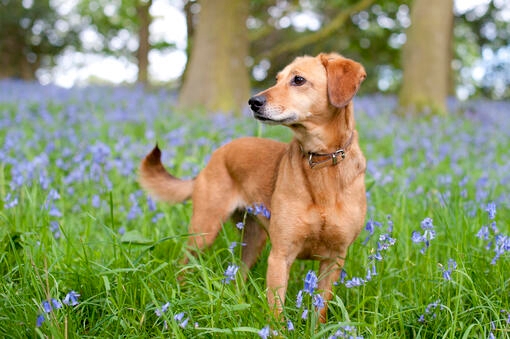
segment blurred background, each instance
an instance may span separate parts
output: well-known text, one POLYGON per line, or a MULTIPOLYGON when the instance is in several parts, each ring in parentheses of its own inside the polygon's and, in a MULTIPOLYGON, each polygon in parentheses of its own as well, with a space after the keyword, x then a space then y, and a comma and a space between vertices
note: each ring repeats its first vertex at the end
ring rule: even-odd
POLYGON ((295 57, 304 54, 315 55, 324 51, 335 51, 362 63, 369 74, 359 94, 379 93, 397 95, 404 112, 445 112, 447 97, 463 100, 482 98, 505 100, 510 98, 510 1, 503 0, 213 0, 0 0, 0 78, 13 78, 66 87, 101 84, 123 85, 142 84, 149 87, 167 87, 179 91, 178 104, 184 108, 200 107, 213 111, 236 111, 245 106, 251 92, 274 84, 274 75, 295 57))

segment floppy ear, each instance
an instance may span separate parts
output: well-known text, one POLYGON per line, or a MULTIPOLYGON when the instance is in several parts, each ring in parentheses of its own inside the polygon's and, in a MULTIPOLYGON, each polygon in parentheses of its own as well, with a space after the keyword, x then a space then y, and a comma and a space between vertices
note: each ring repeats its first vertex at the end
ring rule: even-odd
POLYGON ((340 56, 341 55, 333 55, 321 54, 320 57, 322 63, 326 69, 327 75, 328 96, 331 104, 337 107, 345 107, 357 92, 362 82, 366 77, 366 73, 363 66, 357 62, 340 56))

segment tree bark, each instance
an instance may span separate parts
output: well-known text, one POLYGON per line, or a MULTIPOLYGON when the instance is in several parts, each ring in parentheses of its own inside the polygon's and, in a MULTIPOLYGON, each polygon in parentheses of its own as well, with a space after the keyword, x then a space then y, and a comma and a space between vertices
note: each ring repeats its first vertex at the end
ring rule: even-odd
POLYGON ((446 101, 449 91, 450 74, 451 70, 453 14, 453 0, 414 0, 411 10, 411 25, 407 32, 407 40, 402 52, 403 79, 399 97, 400 101, 401 112, 405 114, 416 114, 428 111, 434 113, 446 113, 446 101))
POLYGON ((149 11, 150 7, 152 4, 152 0, 145 1, 139 1, 136 7, 138 20, 139 30, 138 28, 139 46, 136 55, 137 56, 138 70, 138 75, 137 82, 147 85, 148 83, 148 68, 149 62, 148 57, 150 49, 149 34, 149 27, 152 20, 149 11))
POLYGON ((188 109, 204 108, 208 111, 239 112, 246 103, 250 94, 249 73, 245 63, 249 50, 248 30, 246 24, 249 12, 249 2, 244 0, 204 0, 199 2, 201 7, 198 17, 198 23, 194 35, 190 58, 186 74, 179 98, 179 106, 188 109))

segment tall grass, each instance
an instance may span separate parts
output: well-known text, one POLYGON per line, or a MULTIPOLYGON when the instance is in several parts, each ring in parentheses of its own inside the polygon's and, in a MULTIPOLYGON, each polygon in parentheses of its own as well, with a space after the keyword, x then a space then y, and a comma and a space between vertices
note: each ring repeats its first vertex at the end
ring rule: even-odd
POLYGON ((172 92, 146 92, 139 88, 79 88, 68 90, 10 81, 0 82, 0 271, 1 275, 0 336, 12 338, 42 337, 166 337, 177 338, 256 337, 277 334, 290 338, 362 337, 367 338, 510 338, 509 190, 510 186, 510 103, 497 102, 452 103, 449 117, 402 118, 394 115, 394 98, 364 97, 356 100, 357 127, 368 164, 367 176, 368 200, 367 227, 349 251, 343 279, 336 286, 327 324, 319 324, 312 297, 305 293, 301 306, 296 299, 306 273, 319 270, 317 262, 297 261, 292 269, 283 324, 272 317, 265 300, 265 272, 270 244, 244 282, 238 273, 229 284, 223 275, 229 265, 241 265, 239 245, 230 251, 232 242, 240 242, 240 234, 234 225, 227 222, 214 246, 184 265, 178 263, 184 254, 191 203, 171 206, 150 201, 136 184, 136 170, 140 160, 157 141, 164 152, 164 162, 177 176, 192 177, 203 167, 213 149, 238 136, 257 135, 287 141, 292 136, 285 128, 260 126, 247 114, 239 117, 216 113, 181 112, 174 109, 172 92), (77 306, 62 303, 71 290, 79 294, 77 306), (432 229, 421 228, 425 218, 432 218, 432 229), (495 203, 495 216, 489 205, 495 203))

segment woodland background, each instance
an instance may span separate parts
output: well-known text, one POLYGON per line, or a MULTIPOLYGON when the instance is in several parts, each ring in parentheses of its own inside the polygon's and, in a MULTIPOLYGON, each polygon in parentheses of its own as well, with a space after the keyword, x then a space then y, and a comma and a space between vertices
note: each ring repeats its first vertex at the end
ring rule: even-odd
MULTIPOLYGON (((510 98, 510 4, 503 0, 479 0, 466 10, 459 10, 467 0, 328 0, 255 0, 251 1, 235 0, 196 1, 186 0, 69 0, 0 0, 0 78, 36 79, 56 65, 62 53, 93 54, 118 58, 137 66, 137 82, 145 85, 174 87, 179 89, 179 106, 189 108, 201 107, 209 111, 239 111, 244 107, 251 91, 272 85, 275 73, 296 56, 333 50, 361 62, 369 75, 359 94, 382 93, 399 95, 402 113, 445 112, 446 97, 504 99, 510 98), (148 70, 152 51, 169 51, 181 48, 163 35, 156 36, 151 27, 160 14, 155 6, 156 2, 163 2, 185 13, 187 26, 186 67, 181 76, 167 83, 157 83, 150 78, 148 70)), ((177 27, 170 25, 166 29, 171 32, 177 27)), ((80 58, 76 57, 76 66, 80 68, 80 58)), ((98 79, 88 79, 88 83, 94 83, 98 79)))

